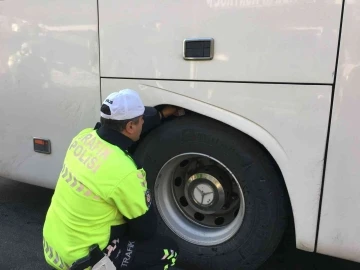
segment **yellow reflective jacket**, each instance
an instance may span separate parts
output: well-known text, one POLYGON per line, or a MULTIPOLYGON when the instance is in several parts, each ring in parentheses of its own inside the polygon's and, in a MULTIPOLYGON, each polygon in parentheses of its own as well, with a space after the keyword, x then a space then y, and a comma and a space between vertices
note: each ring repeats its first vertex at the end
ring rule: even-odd
POLYGON ((151 200, 147 187, 145 171, 138 168, 134 161, 120 145, 113 141, 125 136, 119 133, 100 128, 100 132, 90 128, 82 131, 73 139, 67 151, 64 162, 46 218, 43 229, 44 247, 44 252, 47 263, 57 269, 66 269, 75 261, 87 255, 89 248, 92 244, 99 244, 100 248, 104 249, 111 239, 112 228, 116 226, 122 228, 126 223, 140 218, 148 213, 151 200), (105 140, 98 135, 104 133, 105 140))

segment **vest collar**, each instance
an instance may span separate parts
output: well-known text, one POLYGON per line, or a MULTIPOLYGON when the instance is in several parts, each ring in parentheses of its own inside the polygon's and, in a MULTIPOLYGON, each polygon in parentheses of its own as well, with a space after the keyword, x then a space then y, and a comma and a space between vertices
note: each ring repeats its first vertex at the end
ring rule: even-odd
POLYGON ((97 132, 98 136, 109 143, 117 146, 125 152, 127 152, 128 148, 134 143, 131 139, 121 133, 111 129, 107 128, 106 127, 97 125, 95 128, 98 127, 97 132))

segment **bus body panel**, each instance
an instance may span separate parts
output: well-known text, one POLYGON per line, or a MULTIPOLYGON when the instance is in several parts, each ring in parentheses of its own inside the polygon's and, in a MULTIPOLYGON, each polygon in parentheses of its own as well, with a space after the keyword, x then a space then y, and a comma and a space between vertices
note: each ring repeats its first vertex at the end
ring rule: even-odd
POLYGON ((0 176, 47 187, 54 187, 61 167, 63 158, 72 137, 83 127, 90 126, 99 118, 100 97, 99 58, 97 24, 97 0, 83 0, 75 2, 70 0, 54 1, 39 0, 35 1, 16 0, 18 1, 0 1, 0 122, 2 126, 0 133, 0 176), (51 155, 34 152, 33 136, 51 140, 51 155))
POLYGON ((360 223, 359 219, 360 211, 360 123, 359 119, 360 113, 360 40, 359 34, 360 16, 360 1, 346 1, 345 5, 338 67, 332 115, 329 144, 320 221, 318 244, 317 252, 354 261, 360 262, 360 223))
POLYGON ((342 0, 233 0, 217 1, 213 0, 199 1, 167 1, 151 0, 113 1, 99 1, 99 11, 101 54, 101 76, 106 77, 176 79, 267 82, 333 83, 335 66, 342 0), (184 61, 183 56, 183 40, 192 38, 214 38, 214 60, 194 61, 184 61))

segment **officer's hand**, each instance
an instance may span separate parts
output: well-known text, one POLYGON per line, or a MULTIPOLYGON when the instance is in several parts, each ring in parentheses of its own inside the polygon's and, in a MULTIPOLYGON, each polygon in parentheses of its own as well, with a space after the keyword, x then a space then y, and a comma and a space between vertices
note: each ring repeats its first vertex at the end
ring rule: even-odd
POLYGON ((167 106, 165 107, 161 110, 162 114, 164 117, 165 118, 166 118, 173 115, 175 116, 179 116, 183 114, 181 111, 183 111, 183 109, 178 108, 174 106, 167 106))

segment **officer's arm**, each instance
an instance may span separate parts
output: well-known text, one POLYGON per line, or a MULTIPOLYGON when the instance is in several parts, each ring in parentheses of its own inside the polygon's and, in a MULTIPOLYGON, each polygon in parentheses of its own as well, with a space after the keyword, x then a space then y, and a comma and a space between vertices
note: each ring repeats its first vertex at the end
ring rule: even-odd
POLYGON ((150 192, 147 188, 146 182, 145 180, 139 171, 134 171, 128 175, 125 179, 122 180, 109 196, 109 198, 117 207, 128 223, 131 240, 132 239, 142 241, 150 238, 156 233, 157 222, 156 215, 152 205, 150 192))
POLYGON ((162 120, 172 115, 176 115, 177 110, 179 110, 176 107, 172 106, 166 106, 160 111, 158 111, 152 115, 150 115, 144 116, 144 123, 142 129, 142 133, 145 133, 150 130, 154 128, 159 125, 160 125, 161 121, 162 120))
POLYGON ((161 115, 160 113, 156 111, 157 112, 152 115, 148 115, 143 117, 144 123, 142 129, 142 134, 143 134, 149 131, 157 126, 161 124, 161 115))

